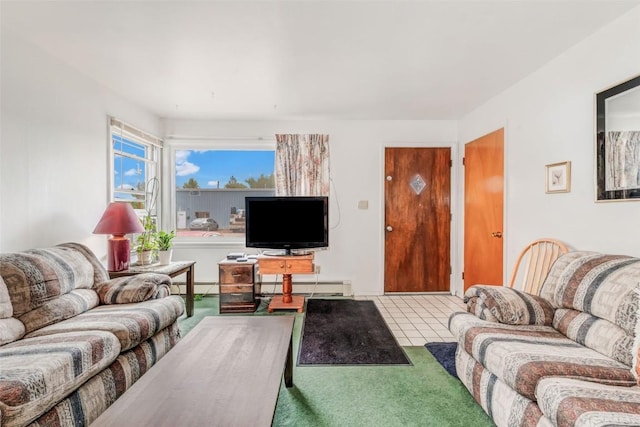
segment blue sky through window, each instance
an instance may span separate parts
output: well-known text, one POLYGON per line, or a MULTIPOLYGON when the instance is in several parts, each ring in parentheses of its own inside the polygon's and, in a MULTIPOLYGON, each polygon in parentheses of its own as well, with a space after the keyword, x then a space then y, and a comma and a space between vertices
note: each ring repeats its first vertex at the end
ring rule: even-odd
POLYGON ((266 176, 274 173, 275 151, 255 150, 176 150, 176 187, 181 188, 190 178, 194 178, 202 189, 211 188, 223 188, 233 175, 239 183, 244 183, 247 178, 258 179, 262 173, 266 176))
POLYGON ((144 146, 115 134, 112 135, 114 150, 114 181, 116 189, 133 190, 143 190, 146 182, 145 175, 145 165, 146 151, 144 146), (119 152, 138 157, 133 158, 120 155, 119 152))

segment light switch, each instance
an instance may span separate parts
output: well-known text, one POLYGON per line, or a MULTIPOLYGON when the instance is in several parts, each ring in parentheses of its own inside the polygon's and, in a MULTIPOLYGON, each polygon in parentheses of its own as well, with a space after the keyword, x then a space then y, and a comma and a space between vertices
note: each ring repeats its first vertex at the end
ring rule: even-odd
POLYGON ((368 209, 368 200, 361 200, 359 201, 358 202, 358 209, 362 209, 364 210, 368 209))

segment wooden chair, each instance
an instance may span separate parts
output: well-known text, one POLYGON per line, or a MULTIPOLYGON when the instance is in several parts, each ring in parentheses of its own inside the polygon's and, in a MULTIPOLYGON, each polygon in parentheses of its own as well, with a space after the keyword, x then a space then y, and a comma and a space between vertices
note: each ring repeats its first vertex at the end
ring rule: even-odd
POLYGON ((509 287, 513 288, 518 278, 518 284, 517 289, 530 294, 538 295, 541 287, 554 261, 562 255, 568 252, 568 248, 561 242, 551 239, 537 239, 526 246, 520 254, 517 260, 509 283, 509 287))

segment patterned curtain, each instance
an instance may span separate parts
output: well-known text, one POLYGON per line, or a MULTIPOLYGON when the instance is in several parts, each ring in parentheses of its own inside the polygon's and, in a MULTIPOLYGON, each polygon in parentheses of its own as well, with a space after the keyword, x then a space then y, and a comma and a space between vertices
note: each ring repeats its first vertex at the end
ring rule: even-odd
POLYGON ((329 148, 328 143, 329 135, 315 134, 304 135, 300 134, 276 134, 276 163, 275 167, 276 185, 276 196, 329 196, 329 148))

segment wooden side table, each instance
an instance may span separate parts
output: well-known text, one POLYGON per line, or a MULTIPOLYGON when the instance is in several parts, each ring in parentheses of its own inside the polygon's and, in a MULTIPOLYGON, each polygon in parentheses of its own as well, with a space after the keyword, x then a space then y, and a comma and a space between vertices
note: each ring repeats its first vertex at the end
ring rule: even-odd
POLYGON ((258 257, 259 268, 261 274, 282 274, 283 278, 283 294, 281 298, 274 295, 268 307, 268 312, 270 313, 277 309, 295 309, 299 312, 303 311, 305 299, 304 296, 292 295, 292 274, 314 274, 313 253, 309 255, 291 256, 268 256, 262 255, 258 257))
POLYGON ((194 302, 194 269, 195 261, 176 261, 166 265, 155 264, 147 265, 133 265, 127 270, 115 272, 109 272, 110 278, 135 275, 145 273, 156 273, 165 274, 173 278, 185 273, 186 273, 186 289, 187 293, 186 302, 186 311, 187 317, 191 317, 193 314, 194 302))

